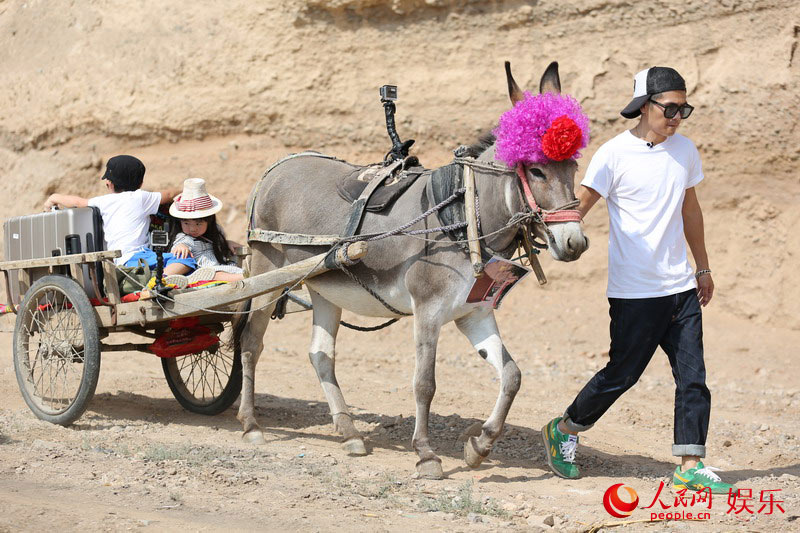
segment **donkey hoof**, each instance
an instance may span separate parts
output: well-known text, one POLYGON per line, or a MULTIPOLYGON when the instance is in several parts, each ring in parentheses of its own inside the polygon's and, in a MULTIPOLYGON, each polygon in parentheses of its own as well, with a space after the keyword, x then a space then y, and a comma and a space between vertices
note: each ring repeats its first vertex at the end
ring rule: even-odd
POLYGON ((461 442, 466 442, 472 437, 477 437, 481 435, 482 431, 482 422, 475 422, 468 427, 459 437, 458 440, 461 442))
POLYGON ((417 462, 416 469, 420 478, 436 480, 441 480, 444 476, 440 458, 430 459, 417 462))
POLYGON ((342 448, 346 451, 348 455, 353 456, 364 456, 368 455, 364 442, 361 438, 356 437, 350 439, 346 441, 342 444, 342 448))
POLYGON ((474 436, 465 441, 464 446, 464 459, 467 465, 471 468, 476 468, 480 466, 485 457, 478 452, 476 445, 477 440, 474 436))
POLYGON ((266 441, 261 430, 255 429, 247 432, 242 435, 242 439, 245 443, 257 445, 261 445, 266 444, 266 441))

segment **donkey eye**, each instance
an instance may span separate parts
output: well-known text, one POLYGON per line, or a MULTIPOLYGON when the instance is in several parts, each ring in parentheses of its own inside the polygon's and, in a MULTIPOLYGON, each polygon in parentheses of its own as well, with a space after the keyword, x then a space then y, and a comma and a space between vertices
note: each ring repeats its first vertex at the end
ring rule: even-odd
POLYGON ((545 175, 540 169, 535 167, 532 167, 528 170, 530 170, 531 174, 535 177, 543 179, 547 179, 545 175))

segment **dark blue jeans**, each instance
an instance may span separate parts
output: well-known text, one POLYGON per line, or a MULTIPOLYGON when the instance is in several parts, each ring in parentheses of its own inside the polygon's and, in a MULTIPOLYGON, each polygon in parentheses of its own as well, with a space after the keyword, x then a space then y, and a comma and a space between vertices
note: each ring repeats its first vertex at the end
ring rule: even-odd
POLYGON ((586 384, 566 411, 565 426, 574 431, 582 431, 590 428, 611 406, 620 396, 637 382, 659 345, 668 356, 676 385, 674 412, 674 443, 671 451, 677 456, 704 456, 710 411, 710 392, 706 386, 702 336, 702 312, 694 289, 685 292, 664 297, 637 299, 609 298, 611 323, 610 328, 611 341, 609 363, 586 384))

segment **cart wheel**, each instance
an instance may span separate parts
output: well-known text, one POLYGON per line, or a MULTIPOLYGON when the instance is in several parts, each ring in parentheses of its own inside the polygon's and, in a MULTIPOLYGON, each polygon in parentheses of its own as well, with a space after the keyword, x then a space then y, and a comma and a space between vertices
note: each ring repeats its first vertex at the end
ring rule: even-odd
POLYGON ((69 277, 58 275, 48 275, 37 280, 25 294, 18 311, 14 333, 13 355, 15 372, 22 395, 28 406, 38 418, 56 424, 67 426, 79 418, 84 412, 96 389, 100 367, 100 345, 96 317, 86 294, 79 284, 69 277))
POLYGON ((221 413, 231 406, 239 396, 242 386, 242 369, 240 353, 226 344, 231 330, 229 322, 220 336, 221 343, 199 353, 179 357, 162 359, 162 366, 168 384, 175 398, 188 411, 199 414, 214 415, 221 413))

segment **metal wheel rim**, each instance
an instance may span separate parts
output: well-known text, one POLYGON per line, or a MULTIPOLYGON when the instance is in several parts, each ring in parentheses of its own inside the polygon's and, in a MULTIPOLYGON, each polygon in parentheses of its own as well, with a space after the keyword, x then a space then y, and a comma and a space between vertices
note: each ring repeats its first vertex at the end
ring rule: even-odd
POLYGON ((234 356, 231 350, 221 344, 216 347, 196 354, 191 354, 173 359, 170 368, 174 383, 182 397, 199 406, 205 406, 210 405, 220 397, 228 384, 233 370, 234 356))
POLYGON ((30 397, 43 412, 49 415, 58 415, 67 411, 77 396, 81 386, 86 366, 85 332, 78 312, 64 291, 54 286, 47 286, 38 291, 24 311, 19 344, 19 362, 23 370, 24 384, 30 397))

